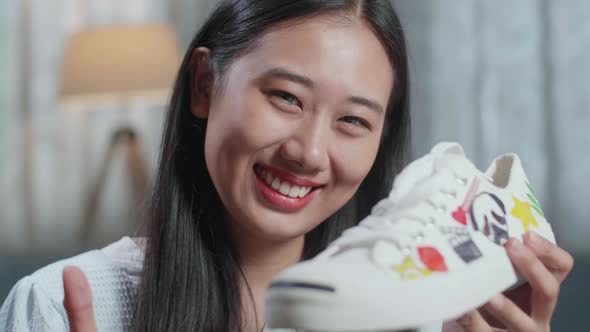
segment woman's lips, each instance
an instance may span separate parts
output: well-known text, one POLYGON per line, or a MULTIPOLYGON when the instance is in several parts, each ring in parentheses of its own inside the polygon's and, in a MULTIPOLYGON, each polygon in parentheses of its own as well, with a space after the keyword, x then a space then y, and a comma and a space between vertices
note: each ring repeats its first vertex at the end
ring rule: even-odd
POLYGON ((254 167, 264 169, 271 172, 274 176, 278 176, 281 180, 285 180, 291 184, 302 186, 311 187, 318 187, 322 184, 307 179, 296 176, 285 170, 268 165, 264 165, 264 166, 256 164, 254 167))
POLYGON ((302 209, 316 196, 321 189, 321 187, 311 191, 303 197, 291 197, 280 193, 267 184, 265 180, 261 178, 259 174, 254 171, 256 189, 265 201, 269 203, 271 206, 287 212, 294 212, 302 209))

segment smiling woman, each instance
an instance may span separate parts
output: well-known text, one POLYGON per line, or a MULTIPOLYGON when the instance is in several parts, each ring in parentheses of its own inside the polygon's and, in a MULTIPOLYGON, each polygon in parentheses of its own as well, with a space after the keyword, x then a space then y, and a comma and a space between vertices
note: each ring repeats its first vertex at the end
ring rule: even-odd
POLYGON ((388 1, 299 1, 279 4, 272 1, 258 1, 251 8, 248 1, 237 1, 220 5, 194 40, 181 69, 165 135, 163 156, 171 156, 169 164, 161 164, 159 190, 179 188, 161 202, 185 202, 187 209, 162 206, 160 220, 155 220, 146 261, 142 292, 138 320, 140 330, 153 326, 168 327, 174 315, 192 328, 218 331, 259 329, 264 323, 264 292, 274 274, 297 261, 311 257, 321 250, 343 230, 357 223, 390 188, 392 177, 403 165, 409 127, 409 115, 406 106, 407 88, 405 47, 401 27, 388 1), (159 285, 172 283, 179 276, 169 266, 181 266, 191 297, 183 299, 186 290, 164 290, 159 285), (178 243, 179 234, 197 233, 196 237, 183 238, 184 243, 178 243), (209 316, 210 312, 220 313, 223 318, 217 321, 209 316), (178 248, 176 256, 167 254, 174 247, 178 248), (186 213, 185 221, 177 217, 179 212, 186 213))
MULTIPOLYGON (((393 178, 407 161, 409 125, 406 49, 401 25, 388 0, 307 0, 286 2, 271 0, 229 0, 221 2, 192 41, 179 71, 166 121, 147 238, 132 241, 127 238, 102 250, 89 253, 47 267, 15 287, 3 309, 18 314, 19 297, 44 288, 61 290, 47 297, 45 290, 34 294, 41 299, 32 307, 51 306, 31 324, 44 324, 55 329, 65 328, 63 321, 49 316, 67 317, 62 302, 61 276, 54 277, 65 265, 79 265, 86 274, 93 296, 96 324, 99 328, 145 331, 253 331, 262 329, 265 319, 265 292, 274 274, 299 261, 310 258, 322 250, 344 230, 354 225, 369 213, 371 208, 390 191, 393 178), (43 281, 47 275, 61 287, 43 281)), ((68 293, 76 278, 71 270, 63 281, 68 281, 66 298, 70 310, 82 302, 84 296, 68 293)), ((27 328, 27 321, 9 320, 8 326, 27 328)))

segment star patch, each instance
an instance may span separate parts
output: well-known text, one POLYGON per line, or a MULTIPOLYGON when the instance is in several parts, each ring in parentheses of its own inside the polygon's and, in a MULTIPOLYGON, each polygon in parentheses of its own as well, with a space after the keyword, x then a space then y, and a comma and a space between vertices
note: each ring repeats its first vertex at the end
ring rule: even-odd
POLYGON ((394 265, 392 268, 399 273, 402 279, 417 279, 423 277, 429 276, 432 272, 431 270, 423 268, 417 266, 413 259, 409 256, 406 256, 402 263, 399 265, 394 265))
POLYGON ((538 229, 539 225, 537 221, 534 217, 532 213, 531 206, 528 202, 524 202, 513 196, 514 206, 511 211, 511 215, 521 220, 525 232, 529 231, 531 225, 538 229))

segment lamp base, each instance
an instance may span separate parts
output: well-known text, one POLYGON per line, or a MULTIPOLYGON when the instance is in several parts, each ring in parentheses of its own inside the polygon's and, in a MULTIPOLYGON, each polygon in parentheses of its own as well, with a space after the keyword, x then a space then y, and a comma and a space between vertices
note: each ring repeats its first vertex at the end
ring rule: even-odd
MULTIPOLYGON (((132 205, 131 210, 136 211, 141 206, 147 192, 148 186, 148 180, 147 167, 143 153, 141 151, 140 143, 136 131, 132 128, 128 126, 117 128, 112 134, 110 140, 109 145, 101 163, 98 174, 94 182, 91 186, 87 199, 80 234, 80 238, 85 245, 90 243, 97 226, 97 217, 100 200, 115 153, 120 147, 124 147, 130 182, 132 190, 132 205)), ((134 215, 139 217, 140 213, 135 212, 134 215)))

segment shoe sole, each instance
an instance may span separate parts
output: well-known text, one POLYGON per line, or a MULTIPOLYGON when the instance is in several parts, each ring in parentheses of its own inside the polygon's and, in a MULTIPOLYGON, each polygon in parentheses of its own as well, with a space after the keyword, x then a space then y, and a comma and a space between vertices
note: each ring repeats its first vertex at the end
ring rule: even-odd
POLYGON ((345 298, 329 291, 309 289, 310 286, 269 289, 267 297, 268 327, 273 328, 292 328, 312 331, 341 332, 376 331, 387 331, 412 328, 455 318, 486 303, 492 296, 517 284, 518 279, 508 257, 504 253, 494 265, 484 261, 470 263, 469 274, 453 278, 455 282, 451 284, 448 278, 433 279, 422 285, 419 292, 411 292, 414 287, 404 287, 398 294, 373 302, 362 303, 360 298, 345 298), (404 303, 390 303, 393 297, 408 300, 404 303), (448 296, 428 296, 432 294, 441 294, 441 289, 445 289, 448 296), (479 283, 474 287, 467 287, 475 282, 479 283), (404 294, 404 289, 410 291, 404 294))

